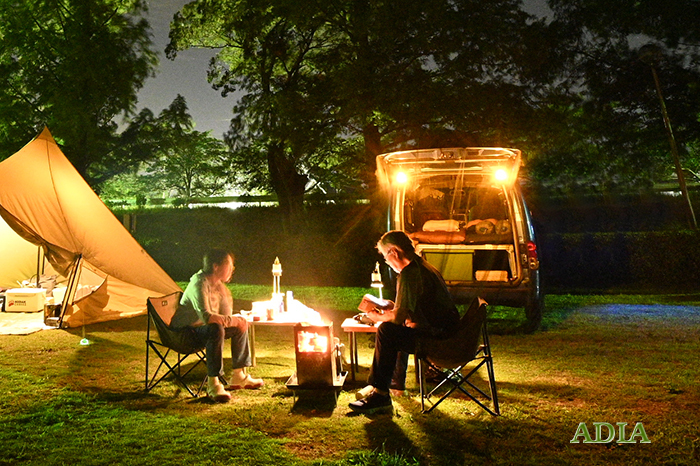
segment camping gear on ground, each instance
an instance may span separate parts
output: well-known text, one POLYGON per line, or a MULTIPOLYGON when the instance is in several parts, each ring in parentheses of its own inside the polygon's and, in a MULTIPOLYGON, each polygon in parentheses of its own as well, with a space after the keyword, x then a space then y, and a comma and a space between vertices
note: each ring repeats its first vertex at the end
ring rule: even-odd
POLYGON ((57 328, 60 324, 61 311, 62 307, 60 303, 47 303, 44 307, 44 324, 49 327, 57 328))
POLYGON ((5 298, 7 301, 6 308, 6 312, 38 312, 43 310, 46 299, 46 290, 41 288, 16 288, 12 289, 8 289, 5 293, 5 298))

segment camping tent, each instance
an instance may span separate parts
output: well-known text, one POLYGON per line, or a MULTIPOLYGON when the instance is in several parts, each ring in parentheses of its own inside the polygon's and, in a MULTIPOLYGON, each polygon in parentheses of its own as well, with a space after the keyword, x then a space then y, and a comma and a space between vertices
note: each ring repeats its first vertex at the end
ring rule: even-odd
POLYGON ((8 287, 36 273, 39 248, 59 278, 71 284, 62 309, 64 326, 76 326, 146 313, 146 298, 165 295, 181 289, 142 248, 93 191, 61 151, 47 128, 42 133, 18 152, 0 163, 0 215, 5 222, 0 222, 0 272, 1 286, 8 287))
POLYGON ((38 247, 28 242, 16 234, 6 222, 0 216, 0 288, 16 288, 21 286, 21 282, 30 278, 37 273, 38 247))

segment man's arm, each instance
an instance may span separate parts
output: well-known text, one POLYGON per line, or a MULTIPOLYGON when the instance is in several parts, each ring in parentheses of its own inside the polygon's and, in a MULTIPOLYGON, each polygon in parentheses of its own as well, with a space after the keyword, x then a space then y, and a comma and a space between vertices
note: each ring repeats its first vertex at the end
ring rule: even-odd
POLYGON ((394 320, 396 313, 395 307, 392 301, 387 300, 387 305, 381 308, 377 307, 368 311, 367 314, 368 317, 375 322, 383 322, 390 321, 394 320))
POLYGON ((226 327, 231 326, 233 317, 231 315, 232 297, 223 283, 219 289, 212 289, 203 279, 198 285, 193 302, 193 306, 201 321, 207 324, 214 323, 218 323, 226 327), (211 293, 220 293, 221 304, 224 309, 228 308, 228 315, 222 315, 212 311, 211 298, 211 293), (222 286, 228 293, 222 292, 222 286))

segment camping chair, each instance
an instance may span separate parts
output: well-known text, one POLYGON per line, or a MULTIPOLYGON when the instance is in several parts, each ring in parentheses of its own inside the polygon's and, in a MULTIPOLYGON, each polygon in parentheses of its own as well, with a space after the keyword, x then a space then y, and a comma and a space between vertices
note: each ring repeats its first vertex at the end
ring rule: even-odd
POLYGON ((147 302, 148 316, 148 326, 146 342, 146 366, 145 391, 148 392, 156 386, 166 377, 171 375, 194 397, 198 396, 204 385, 206 378, 201 382, 197 391, 193 391, 184 380, 187 375, 205 360, 204 344, 197 344, 192 338, 190 332, 171 328, 169 324, 178 307, 182 293, 178 291, 166 296, 154 298, 148 298, 147 302), (153 375, 149 376, 149 362, 151 351, 161 360, 153 375), (194 359, 194 365, 182 373, 184 363, 191 355, 194 359), (155 328, 159 341, 151 338, 151 325, 155 328), (176 355, 176 361, 167 360, 172 350, 176 355), (160 377, 161 369, 165 372, 160 377))
POLYGON ((457 333, 446 340, 420 339, 416 354, 422 412, 427 414, 458 389, 493 416, 500 415, 492 357, 486 325, 487 302, 480 298, 475 298, 465 314, 461 319, 457 333), (485 364, 487 370, 489 394, 477 386, 470 378, 485 364), (435 388, 426 394, 425 370, 431 369, 438 374, 442 379, 435 388), (426 410, 426 401, 431 402, 431 398, 439 389, 449 387, 448 391, 443 395, 426 410), (475 396, 476 394, 492 402, 493 410, 475 396), (466 368, 472 362, 476 363, 472 368, 466 368), (439 368, 453 368, 444 372, 439 368))

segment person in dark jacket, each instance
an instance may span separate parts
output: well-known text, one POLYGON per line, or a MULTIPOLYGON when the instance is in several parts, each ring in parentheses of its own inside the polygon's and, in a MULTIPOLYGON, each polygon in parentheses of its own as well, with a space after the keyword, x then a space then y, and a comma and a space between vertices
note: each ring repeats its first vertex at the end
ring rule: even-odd
POLYGON ((398 275, 395 303, 387 300, 387 306, 368 311, 367 315, 376 322, 382 322, 377 331, 374 356, 368 381, 374 388, 367 398, 350 403, 349 406, 353 411, 368 414, 381 411, 391 412, 393 408, 389 391, 399 352, 415 353, 417 340, 422 337, 437 339, 448 338, 458 328, 459 314, 440 272, 434 267, 416 254, 412 241, 404 231, 389 231, 383 235, 376 246, 386 262, 398 275))

